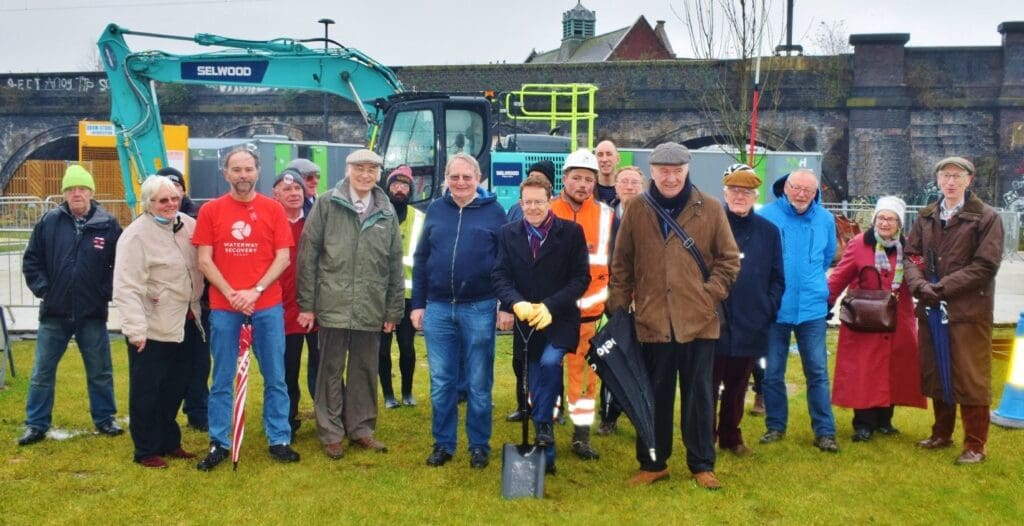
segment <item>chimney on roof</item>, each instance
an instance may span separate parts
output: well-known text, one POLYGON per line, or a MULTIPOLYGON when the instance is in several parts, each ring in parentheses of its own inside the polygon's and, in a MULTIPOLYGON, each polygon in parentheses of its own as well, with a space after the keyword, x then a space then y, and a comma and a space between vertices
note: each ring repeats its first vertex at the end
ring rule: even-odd
POLYGON ((663 45, 669 54, 673 57, 675 57, 674 51, 671 45, 665 30, 665 20, 656 20, 655 34, 659 40, 663 45))

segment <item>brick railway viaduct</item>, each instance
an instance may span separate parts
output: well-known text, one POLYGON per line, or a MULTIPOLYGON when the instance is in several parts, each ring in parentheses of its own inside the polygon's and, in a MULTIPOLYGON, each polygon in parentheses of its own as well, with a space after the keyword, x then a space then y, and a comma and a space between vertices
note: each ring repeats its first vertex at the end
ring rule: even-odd
MULTIPOLYGON (((971 158, 979 168, 975 189, 995 205, 1024 210, 1024 22, 1000 23, 1001 46, 908 48, 909 34, 868 34, 852 36, 853 54, 819 57, 776 57, 770 66, 775 77, 766 84, 760 118, 759 142, 771 150, 822 151, 826 199, 867 198, 892 192, 919 203, 935 192, 930 167, 937 159, 954 154, 971 158)), ((746 81, 735 61, 705 63, 682 59, 665 61, 621 62, 574 65, 505 64, 395 68, 407 89, 461 92, 516 89, 526 82, 589 82, 598 85, 596 134, 628 147, 649 147, 670 139, 698 148, 718 141, 708 115, 702 112, 699 95, 715 78, 735 87, 746 81)), ((0 74, 0 189, 24 161, 74 150, 79 119, 109 119, 109 100, 103 73, 0 74)), ((158 88, 164 123, 188 124, 192 137, 244 137, 259 133, 281 134, 296 140, 321 140, 322 112, 320 94, 247 88, 165 85, 158 88)), ((337 142, 363 142, 365 128, 354 106, 342 100, 331 101, 331 140, 337 142)))

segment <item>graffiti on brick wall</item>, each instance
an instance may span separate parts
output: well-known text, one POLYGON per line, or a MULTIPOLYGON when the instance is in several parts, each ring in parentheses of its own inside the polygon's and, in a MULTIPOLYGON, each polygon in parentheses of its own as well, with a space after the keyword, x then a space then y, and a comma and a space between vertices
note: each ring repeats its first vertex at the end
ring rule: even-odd
POLYGON ((929 178, 927 183, 923 186, 917 192, 907 193, 904 197, 905 202, 909 205, 914 206, 923 206, 928 204, 936 199, 940 195, 940 191, 934 178, 929 178))
POLYGON ((39 92, 53 92, 100 93, 108 91, 108 79, 78 75, 68 76, 10 77, 0 82, 0 86, 20 91, 39 92))
POLYGON ((1009 189, 1002 195, 1002 205, 1004 209, 1011 210, 1024 213, 1024 161, 1021 161, 1014 170, 1015 178, 1012 182, 1009 189))

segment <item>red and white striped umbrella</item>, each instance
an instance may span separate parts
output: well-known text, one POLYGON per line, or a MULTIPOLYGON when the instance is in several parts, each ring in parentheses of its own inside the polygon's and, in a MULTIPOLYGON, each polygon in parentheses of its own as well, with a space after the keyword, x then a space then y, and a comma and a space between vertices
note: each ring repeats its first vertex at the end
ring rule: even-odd
POLYGON ((232 416, 232 436, 231 457, 233 464, 233 469, 237 469, 242 441, 244 437, 245 419, 245 405, 247 393, 247 385, 250 362, 250 355, 249 350, 253 342, 253 332, 251 318, 247 316, 244 321, 239 334, 239 347, 234 388, 234 396, 232 416))

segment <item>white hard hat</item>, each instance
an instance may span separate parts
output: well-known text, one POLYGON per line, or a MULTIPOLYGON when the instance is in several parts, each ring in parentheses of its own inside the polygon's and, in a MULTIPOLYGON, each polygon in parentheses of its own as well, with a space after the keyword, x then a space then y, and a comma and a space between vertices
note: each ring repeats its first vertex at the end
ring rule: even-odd
POLYGON ((583 168, 591 170, 596 173, 599 172, 597 160, 594 154, 585 148, 582 148, 568 155, 563 165, 563 173, 567 173, 571 168, 583 168))

